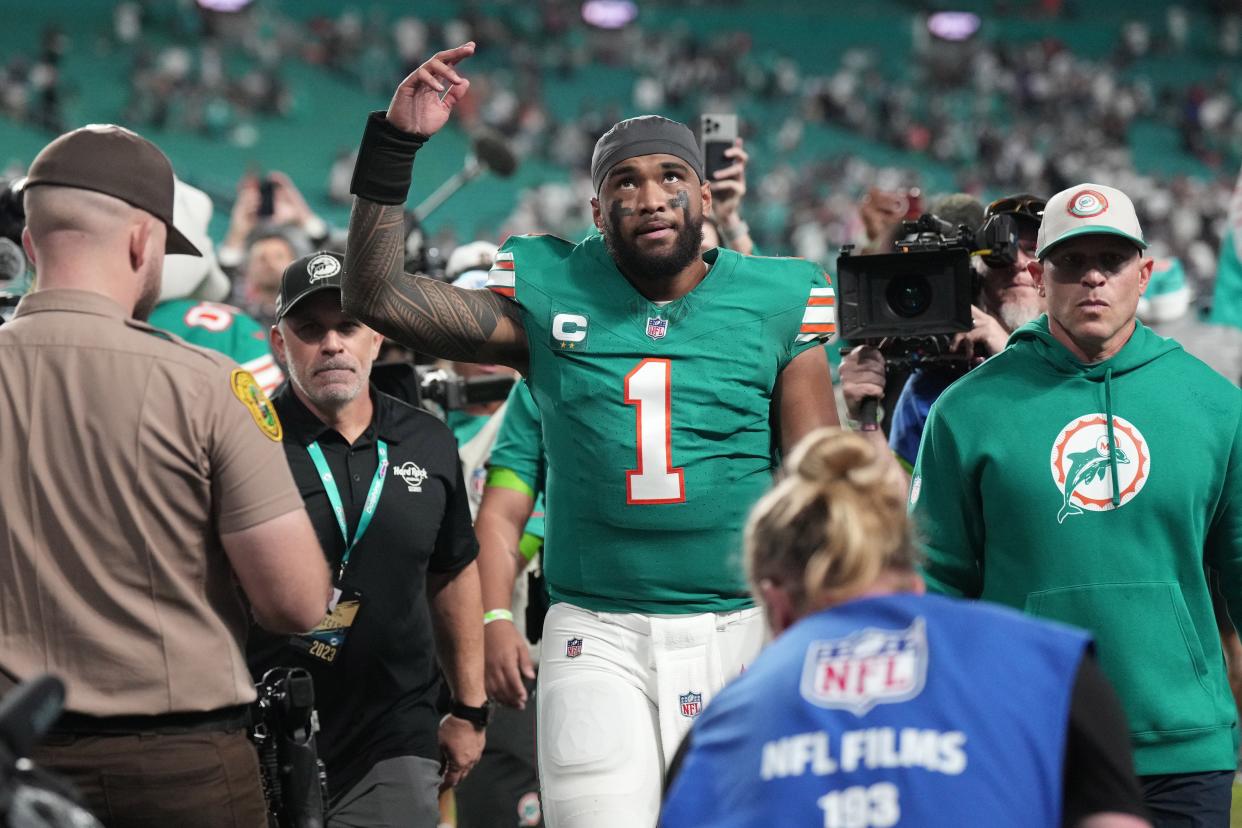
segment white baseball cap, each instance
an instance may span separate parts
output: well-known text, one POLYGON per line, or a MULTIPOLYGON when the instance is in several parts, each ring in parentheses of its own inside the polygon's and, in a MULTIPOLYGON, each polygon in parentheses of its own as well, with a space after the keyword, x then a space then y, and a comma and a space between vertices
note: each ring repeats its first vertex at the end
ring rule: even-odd
POLYGON ((231 282, 218 264, 208 230, 213 211, 213 202, 206 193, 178 179, 174 179, 174 203, 173 218, 174 226, 201 252, 201 256, 169 255, 164 262, 159 302, 193 297, 217 302, 225 301, 231 289, 231 282))
POLYGON ((445 271, 446 279, 451 282, 469 271, 482 270, 486 272, 491 266, 493 258, 498 250, 498 246, 488 241, 479 240, 459 246, 453 250, 447 261, 445 271))
POLYGON ((1093 234, 1119 235, 1144 250, 1147 246, 1132 202, 1126 194, 1115 188, 1093 183, 1083 183, 1055 194, 1046 204, 1038 233, 1036 257, 1042 259, 1053 246, 1077 236, 1093 234))

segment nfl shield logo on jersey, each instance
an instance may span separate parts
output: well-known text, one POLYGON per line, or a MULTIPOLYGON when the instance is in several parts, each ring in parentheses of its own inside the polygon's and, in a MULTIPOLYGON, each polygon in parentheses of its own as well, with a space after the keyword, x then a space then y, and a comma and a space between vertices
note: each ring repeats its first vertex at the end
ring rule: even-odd
POLYGON ((582 654, 583 642, 583 638, 571 638, 567 640, 566 647, 566 656, 571 659, 579 656, 582 654))
POLYGON ((680 711, 682 715, 689 718, 693 718, 700 714, 702 710, 702 693, 688 692, 684 694, 679 695, 680 711))
POLYGON ((654 340, 658 340, 664 338, 667 332, 668 323, 667 320, 659 317, 651 317, 647 319, 646 335, 654 340))
POLYGON ((878 704, 903 702, 916 697, 924 687, 928 661, 928 650, 924 620, 920 617, 904 630, 888 630, 868 628, 841 639, 812 642, 808 648, 801 680, 801 694, 808 701, 820 707, 845 709, 861 717, 878 704))

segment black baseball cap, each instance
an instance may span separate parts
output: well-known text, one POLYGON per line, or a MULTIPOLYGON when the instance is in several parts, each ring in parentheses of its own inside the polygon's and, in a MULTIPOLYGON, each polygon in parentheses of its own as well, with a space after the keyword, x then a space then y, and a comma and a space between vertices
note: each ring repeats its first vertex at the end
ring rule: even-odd
POLYGON ((1047 199, 1028 193, 1019 193, 998 199, 987 206, 984 219, 997 215, 1008 215, 1025 222, 1030 226, 1037 228, 1042 221, 1047 199))
POLYGON ((130 130, 111 124, 92 124, 63 134, 47 145, 32 162, 24 185, 26 190, 42 185, 54 185, 95 191, 120 199, 159 218, 167 228, 165 253, 201 256, 201 252, 174 225, 174 176, 170 161, 157 146, 130 130))
POLYGON ((276 302, 276 320, 283 319, 296 304, 308 296, 324 290, 341 290, 344 260, 342 255, 329 251, 318 251, 294 261, 284 269, 276 302))

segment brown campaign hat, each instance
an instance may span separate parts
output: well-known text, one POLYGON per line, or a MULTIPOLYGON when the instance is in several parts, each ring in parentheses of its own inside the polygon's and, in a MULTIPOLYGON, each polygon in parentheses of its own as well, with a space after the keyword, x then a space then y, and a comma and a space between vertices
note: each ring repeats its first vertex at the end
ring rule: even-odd
POLYGON ((41 185, 55 185, 91 190, 118 198, 159 218, 167 227, 166 253, 201 256, 201 252, 174 226, 174 177, 170 161, 158 147, 130 130, 111 124, 93 124, 62 134, 46 146, 31 164, 25 184, 25 188, 41 185))

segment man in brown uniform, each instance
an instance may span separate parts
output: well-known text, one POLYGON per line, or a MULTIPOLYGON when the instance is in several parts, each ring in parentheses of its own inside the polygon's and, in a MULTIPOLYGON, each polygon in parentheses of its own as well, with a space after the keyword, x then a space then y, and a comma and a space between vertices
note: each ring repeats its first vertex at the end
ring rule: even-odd
POLYGON ((309 630, 324 613, 329 587, 325 561, 283 457, 280 422, 252 376, 221 356, 184 343, 141 322, 157 298, 165 253, 199 254, 172 225, 174 184, 171 164, 153 144, 118 126, 88 126, 57 138, 34 159, 26 186, 24 247, 36 267, 37 290, 23 299, 12 321, 0 327, 0 668, 1 685, 48 671, 67 683, 67 712, 35 760, 68 776, 107 825, 265 826, 256 756, 244 733, 245 708, 255 697, 242 651, 248 620, 238 581, 261 625, 278 632, 309 630))

